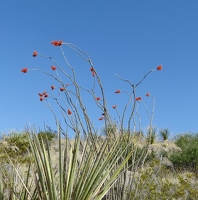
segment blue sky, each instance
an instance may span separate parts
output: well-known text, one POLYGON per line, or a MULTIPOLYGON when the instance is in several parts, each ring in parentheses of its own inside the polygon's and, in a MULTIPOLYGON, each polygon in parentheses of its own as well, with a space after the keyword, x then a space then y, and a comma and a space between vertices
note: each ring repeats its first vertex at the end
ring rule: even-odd
MULTIPOLYGON (((23 130, 25 126, 30 124, 42 128, 45 124, 55 128, 53 116, 49 109, 38 99, 38 92, 44 91, 52 83, 50 79, 39 72, 31 71, 26 74, 20 72, 21 68, 41 68, 50 66, 49 61, 39 57, 33 58, 32 54, 34 50, 45 55, 53 56, 62 62, 60 49, 52 46, 50 42, 54 40, 61 40, 72 43, 78 46, 89 54, 100 76, 103 83, 110 109, 113 104, 122 105, 126 102, 124 95, 115 96, 114 91, 118 89, 129 90, 129 86, 116 77, 115 73, 136 84, 145 73, 159 65, 163 64, 163 70, 150 74, 137 90, 137 95, 141 96, 150 110, 152 105, 151 99, 146 98, 145 94, 150 91, 156 99, 154 119, 153 123, 157 129, 169 128, 172 135, 189 131, 197 132, 198 95, 197 90, 198 81, 197 77, 198 73, 197 61, 198 47, 198 1, 171 0, 161 1, 154 0, 134 1, 128 0, 124 1, 112 0, 106 1, 86 0, 82 1, 72 0, 43 1, 11 0, 0 0, 0 56, 1 60, 0 67, 1 71, 0 76, 1 93, 0 114, 0 131, 5 132, 12 130, 23 130)), ((88 80, 84 76, 85 70, 78 61, 75 62, 76 57, 70 57, 74 60, 79 81, 83 83, 88 80)), ((139 104, 143 130, 149 122, 143 104, 139 104)), ((97 121, 101 114, 93 110, 93 123, 100 127, 104 126, 104 121, 97 121)), ((85 68, 89 74, 89 68, 85 68)))

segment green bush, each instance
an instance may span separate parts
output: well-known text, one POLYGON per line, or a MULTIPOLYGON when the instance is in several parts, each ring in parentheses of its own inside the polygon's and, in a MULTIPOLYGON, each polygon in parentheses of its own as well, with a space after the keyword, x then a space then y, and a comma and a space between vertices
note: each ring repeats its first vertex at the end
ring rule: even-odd
POLYGON ((188 172, 184 173, 172 173, 163 167, 162 166, 160 167, 159 163, 155 162, 153 162, 153 166, 146 167, 142 170, 138 172, 135 178, 134 185, 134 187, 127 192, 127 199, 136 200, 161 199, 159 200, 176 199, 189 199, 194 200, 198 199, 198 187, 197 180, 194 175, 196 174, 188 172), (158 167, 157 171, 156 167, 158 167))
POLYGON ((178 153, 175 153, 170 156, 170 160, 171 160, 175 168, 178 169, 184 170, 197 171, 198 167, 198 134, 187 133, 187 134, 180 135, 176 136, 176 138, 175 142, 177 146, 181 148, 182 152, 178 153))
POLYGON ((11 133, 3 139, 0 142, 0 157, 2 162, 8 162, 8 157, 13 161, 21 162, 23 163, 27 161, 27 159, 28 149, 30 148, 27 135, 26 133, 18 133, 15 132, 11 133))
POLYGON ((37 135, 40 142, 41 142, 41 138, 46 146, 47 141, 48 142, 50 143, 54 138, 57 138, 57 133, 54 131, 49 127, 48 126, 47 130, 42 131, 44 130, 39 131, 37 135))
MULTIPOLYGON (((12 132, 5 137, 0 140, 0 156, 1 162, 9 163, 9 159, 10 159, 14 162, 23 163, 29 163, 30 159, 31 159, 30 156, 29 152, 30 150, 30 145, 28 139, 28 134, 25 132, 18 133, 16 132, 12 132)), ((46 146, 47 140, 49 144, 51 142, 53 138, 57 137, 57 135, 55 131, 52 131, 49 127, 47 130, 41 131, 38 132, 38 138, 41 143, 41 137, 43 141, 46 146)))

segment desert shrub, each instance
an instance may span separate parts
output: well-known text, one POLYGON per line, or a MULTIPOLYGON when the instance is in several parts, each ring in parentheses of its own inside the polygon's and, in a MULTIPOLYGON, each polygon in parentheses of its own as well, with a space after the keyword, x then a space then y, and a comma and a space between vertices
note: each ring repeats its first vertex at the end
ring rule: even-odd
POLYGON ((21 132, 23 133, 12 132, 1 140, 0 143, 0 157, 2 162, 8 162, 8 156, 13 161, 22 162, 22 163, 27 161, 28 157, 29 144, 28 140, 27 133, 21 132))
POLYGON ((57 140, 57 135, 56 131, 54 131, 49 127, 48 126, 46 130, 40 130, 37 135, 40 142, 41 142, 41 139, 44 143, 46 147, 46 144, 48 141, 49 145, 52 141, 52 140, 56 138, 57 140))
MULTIPOLYGON (((19 132, 21 133, 15 132, 10 133, 6 136, 2 137, 2 138, 0 141, 0 154, 1 162, 10 162, 8 161, 10 158, 13 162, 24 163, 29 163, 30 159, 29 154, 30 149, 30 145, 28 139, 27 131, 23 131, 25 132, 19 132)), ((53 139, 54 138, 58 137, 57 136, 56 132, 48 128, 49 129, 39 131, 38 134, 38 138, 41 143, 41 138, 46 146, 47 141, 48 142, 50 143, 53 139)))
POLYGON ((134 175, 135 179, 133 187, 129 188, 127 192, 127 199, 137 200, 142 199, 140 200, 156 199, 165 200, 170 199, 168 200, 177 199, 189 199, 196 200, 198 197, 198 183, 194 173, 187 172, 185 173, 173 173, 171 172, 162 165, 160 165, 159 161, 155 160, 153 160, 153 162, 149 165, 140 170, 134 175))
POLYGON ((198 167, 198 134, 187 133, 187 134, 180 135, 176 136, 175 140, 175 144, 179 147, 181 148, 182 152, 178 153, 175 153, 170 156, 170 159, 174 165, 175 168, 179 170, 184 170, 197 171, 198 167))

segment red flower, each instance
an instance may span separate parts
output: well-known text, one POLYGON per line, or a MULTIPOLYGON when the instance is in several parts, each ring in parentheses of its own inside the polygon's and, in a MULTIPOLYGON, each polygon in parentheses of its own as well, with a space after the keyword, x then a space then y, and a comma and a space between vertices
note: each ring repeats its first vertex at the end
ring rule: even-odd
POLYGON ((59 41, 55 40, 56 41, 52 41, 51 44, 53 44, 55 46, 61 46, 62 44, 62 40, 59 41))
POLYGON ((54 90, 55 88, 56 87, 52 85, 51 88, 51 90, 54 90))
POLYGON ((91 73, 92 71, 92 76, 95 76, 96 73, 94 68, 92 66, 90 69, 91 73))
POLYGON ((21 72, 26 73, 28 72, 28 68, 23 68, 21 71, 21 72))
POLYGON ((72 112, 69 108, 68 110, 68 114, 71 115, 72 113, 72 112))
POLYGON ((39 93, 37 94, 41 97, 43 97, 43 94, 39 93))
POLYGON ((150 96, 150 92, 146 93, 146 96, 149 97, 150 96))
POLYGON ((60 91, 64 91, 66 89, 62 87, 61 86, 60 91))
POLYGON ((54 72, 56 69, 56 67, 55 66, 51 66, 51 68, 54 72))
POLYGON ((62 40, 60 40, 58 45, 61 46, 62 44, 62 40))
POLYGON ((116 90, 115 93, 120 93, 121 91, 120 90, 116 90))
POLYGON ((95 100, 99 101, 100 99, 100 97, 96 97, 95 100))
POLYGON ((43 101, 45 99, 42 97, 40 97, 40 101, 43 101))
POLYGON ((160 66, 157 66, 157 70, 162 70, 162 65, 158 65, 160 66))
POLYGON ((111 107, 114 109, 116 109, 117 106, 115 105, 111 107))
POLYGON ((48 93, 45 91, 44 90, 43 95, 46 95, 48 93))
POLYGON ((36 57, 38 54, 35 50, 33 53, 33 57, 36 57))
POLYGON ((45 94, 44 97, 47 98, 48 96, 48 94, 45 94))
POLYGON ((104 119, 105 118, 101 117, 99 119, 100 121, 104 119))
POLYGON ((138 97, 134 100, 139 101, 143 98, 139 97, 138 97))
POLYGON ((53 46, 58 46, 59 42, 56 40, 54 41, 52 41, 51 44, 55 45, 53 46))

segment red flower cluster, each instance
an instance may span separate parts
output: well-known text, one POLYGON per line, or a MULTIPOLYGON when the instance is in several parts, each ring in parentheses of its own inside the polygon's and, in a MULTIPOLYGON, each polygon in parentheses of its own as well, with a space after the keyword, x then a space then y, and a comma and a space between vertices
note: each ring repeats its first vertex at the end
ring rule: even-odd
POLYGON ((51 90, 54 90, 55 88, 56 87, 52 85, 51 88, 51 90))
POLYGON ((157 70, 162 70, 162 65, 158 65, 160 66, 157 66, 157 70))
POLYGON ((46 99, 48 96, 47 92, 45 91, 42 93, 38 93, 38 94, 40 97, 40 101, 43 101, 45 97, 46 99))
POLYGON ((116 109, 117 106, 115 105, 111 107, 114 109, 116 109))
POLYGON ((51 66, 51 68, 54 72, 56 69, 56 67, 55 66, 51 66))
POLYGON ((120 90, 116 90, 115 93, 117 93, 117 94, 121 92, 120 90))
POLYGON ((149 97, 150 96, 150 92, 146 93, 146 96, 149 97))
POLYGON ((61 46, 62 44, 62 40, 59 41, 55 40, 56 41, 52 41, 51 44, 55 46, 61 46))
POLYGON ((26 73, 28 72, 28 68, 23 68, 21 71, 21 72, 26 73))
POLYGON ((62 87, 61 86, 60 91, 64 91, 65 89, 66 88, 62 87))
POLYGON ((100 99, 100 97, 96 97, 95 100, 99 101, 100 99))
POLYGON ((33 53, 33 57, 36 57, 38 54, 35 50, 33 53))
POLYGON ((139 101, 143 98, 140 97, 135 98, 136 101, 139 101))
POLYGON ((90 69, 91 73, 92 71, 92 76, 95 76, 96 73, 94 68, 92 66, 90 69))
POLYGON ((104 119, 105 118, 101 117, 99 119, 100 121, 104 119))
POLYGON ((68 114, 71 115, 72 113, 72 112, 69 108, 68 110, 68 114))

